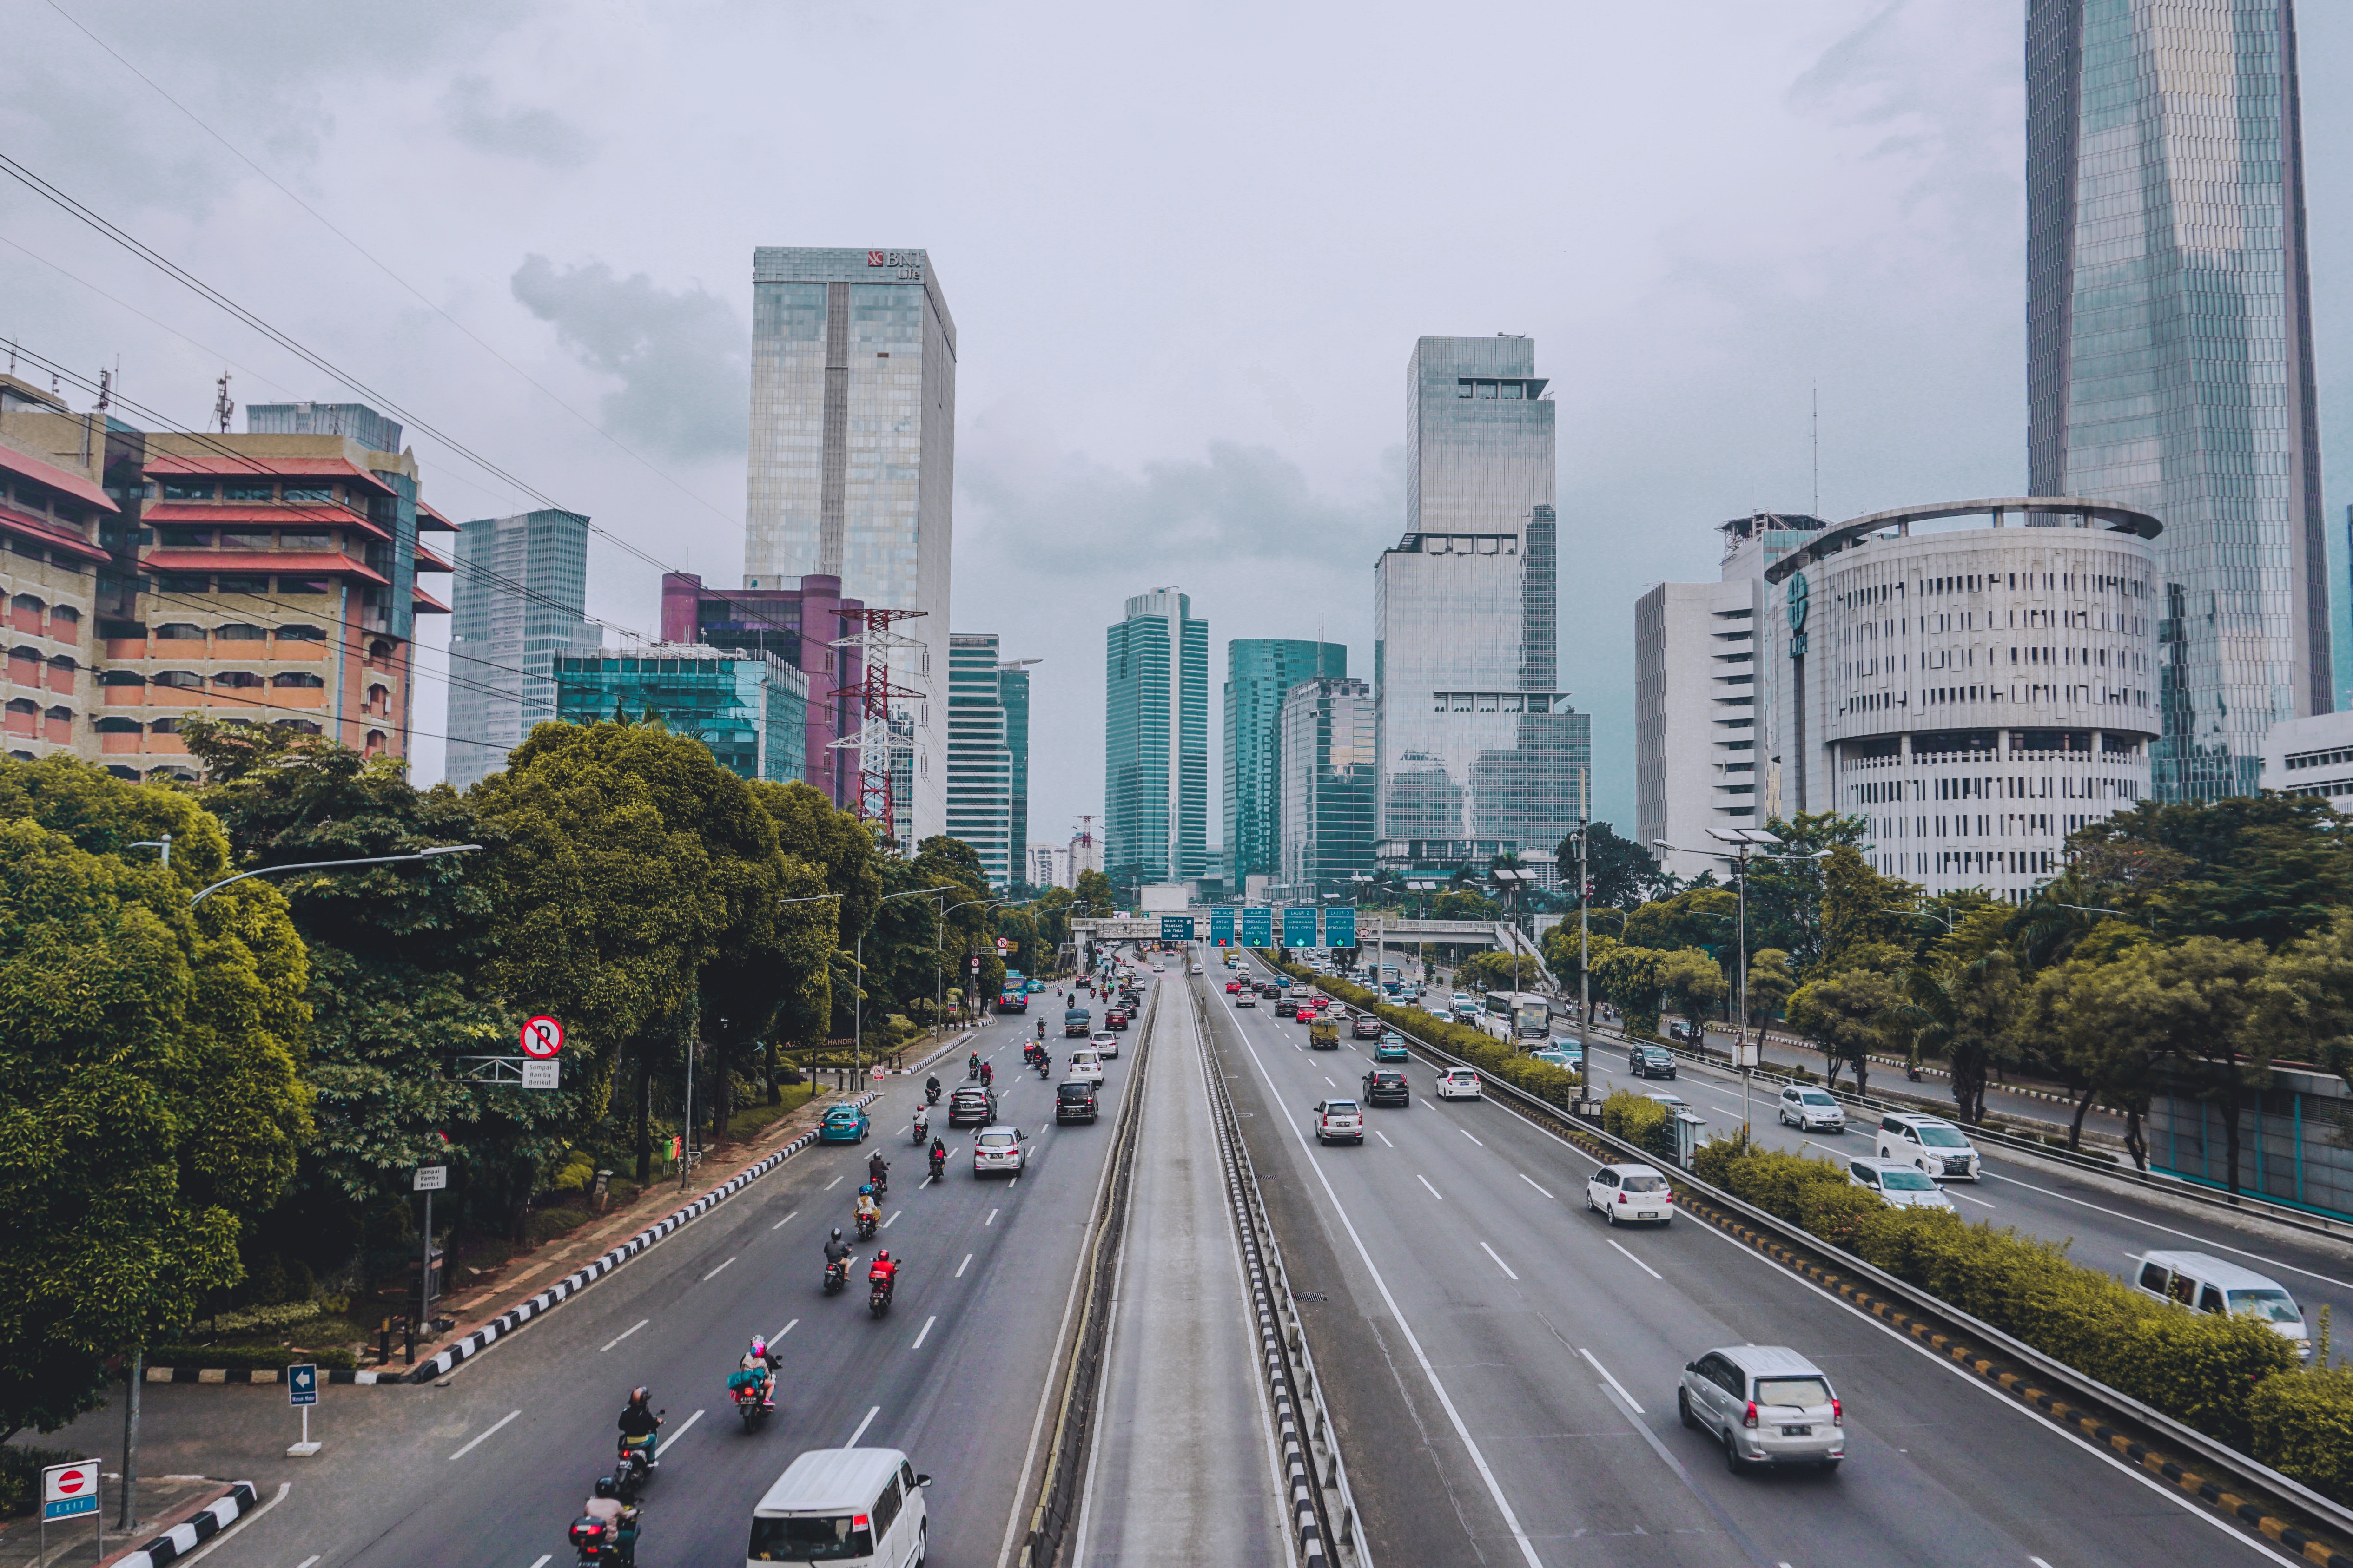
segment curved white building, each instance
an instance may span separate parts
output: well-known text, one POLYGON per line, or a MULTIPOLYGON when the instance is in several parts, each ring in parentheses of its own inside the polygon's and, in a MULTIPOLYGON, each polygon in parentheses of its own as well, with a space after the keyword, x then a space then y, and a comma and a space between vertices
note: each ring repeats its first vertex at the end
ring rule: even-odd
POLYGON ((1770 737, 1759 782, 1766 816, 1831 812, 1866 817, 1873 868, 1943 891, 1979 886, 2014 901, 2058 871, 2066 835, 2148 795, 2151 742, 2161 731, 2154 517, 2132 508, 2073 498, 2021 498, 1933 504, 1875 513, 1823 531, 1766 569, 1767 607, 1756 636, 1760 739, 1770 737), (1958 519, 1984 520, 1973 525, 1921 528, 1958 519))

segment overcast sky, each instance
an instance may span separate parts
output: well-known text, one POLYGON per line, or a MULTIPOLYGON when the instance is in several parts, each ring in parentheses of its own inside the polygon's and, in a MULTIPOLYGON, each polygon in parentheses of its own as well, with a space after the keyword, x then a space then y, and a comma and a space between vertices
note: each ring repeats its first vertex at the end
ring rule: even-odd
MULTIPOLYGON (((1558 402, 1565 679, 1594 719, 1598 812, 1632 831, 1631 604, 1649 582, 1715 577, 1720 521, 1755 510, 1813 508, 1810 401, 1820 387, 1820 511, 1833 519, 1926 499, 2021 493, 2024 481, 2021 0, 1561 0, 1481 5, 741 3, 249 0, 210 5, 0 0, 0 150, 456 439, 667 564, 740 582, 751 251, 761 244, 927 248, 960 331, 954 630, 1000 632, 1008 657, 1035 657, 1030 837, 1059 839, 1103 798, 1103 633, 1127 595, 1175 584, 1210 624, 1213 742, 1228 638, 1325 636, 1368 675, 1372 561, 1400 531, 1405 363, 1418 334, 1529 333, 1558 402)), ((226 363, 242 402, 351 394, 14 183, 0 180, 0 335, 79 366, 119 365, 127 395, 197 425, 226 363)), ((2330 511, 2353 498, 2352 7, 2306 5, 2302 18, 2307 166, 2330 511)), ((459 519, 527 510, 533 500, 412 429, 427 499, 459 519)), ((618 629, 657 631, 657 569, 601 539, 591 548, 589 610, 618 629)), ((445 688, 428 677, 417 696, 418 777, 439 777, 445 688)), ((447 620, 427 619, 427 669, 443 670, 447 620)))

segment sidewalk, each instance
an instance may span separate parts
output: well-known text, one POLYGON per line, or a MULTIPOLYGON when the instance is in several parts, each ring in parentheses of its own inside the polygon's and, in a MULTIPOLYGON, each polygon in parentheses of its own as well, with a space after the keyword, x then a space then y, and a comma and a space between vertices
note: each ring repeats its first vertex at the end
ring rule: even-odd
MULTIPOLYGON (((106 1527, 104 1561, 111 1562, 184 1521, 229 1491, 229 1482, 203 1477, 176 1475, 141 1479, 138 1492, 140 1521, 130 1532, 116 1531, 121 1478, 113 1469, 104 1470, 102 1497, 106 1527)), ((101 1561, 96 1554, 96 1531, 89 1516, 53 1522, 47 1529, 48 1552, 41 1555, 42 1527, 37 1515, 29 1515, 0 1523, 0 1568, 89 1568, 101 1561)), ((120 1460, 119 1451, 108 1462, 120 1460)))

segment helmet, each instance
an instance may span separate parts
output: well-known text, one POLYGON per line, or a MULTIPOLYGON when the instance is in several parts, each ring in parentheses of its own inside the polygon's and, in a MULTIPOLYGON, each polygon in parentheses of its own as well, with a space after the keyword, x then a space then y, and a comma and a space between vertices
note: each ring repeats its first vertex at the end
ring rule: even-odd
POLYGON ((890 1256, 887 1247, 879 1251, 876 1261, 879 1263, 890 1261, 890 1256))
POLYGON ((644 1385, 638 1385, 632 1390, 629 1398, 631 1404, 644 1404, 649 1400, 649 1390, 644 1385))
POLYGON ((836 1226, 831 1229, 831 1239, 836 1242, 839 1242, 842 1238, 842 1233, 839 1227, 836 1226))
POLYGON ((871 1183, 862 1184, 860 1189, 860 1194, 869 1196, 872 1195, 874 1190, 871 1183))
POLYGON ((617 1494, 617 1489, 613 1477, 607 1475, 597 1478, 594 1484, 594 1494, 596 1498, 605 1499, 615 1498, 617 1494))
POLYGON ((767 1346, 764 1336, 754 1335, 751 1341, 750 1351, 753 1355, 765 1359, 767 1353, 767 1346))

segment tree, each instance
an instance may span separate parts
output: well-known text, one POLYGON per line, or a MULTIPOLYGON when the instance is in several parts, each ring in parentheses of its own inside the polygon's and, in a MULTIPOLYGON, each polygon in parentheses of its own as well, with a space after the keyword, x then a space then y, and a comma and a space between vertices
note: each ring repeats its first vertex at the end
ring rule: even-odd
POLYGON ((1659 973, 1659 981, 1663 995, 1682 1016, 1693 1023, 1695 1038, 1703 1016, 1714 1011, 1730 993, 1730 984, 1715 955, 1702 948, 1689 947, 1667 952, 1659 973))
POLYGON ((1431 907, 1431 919, 1493 922, 1500 918, 1503 911, 1496 902, 1477 892, 1458 889, 1451 889, 1438 894, 1431 907))
POLYGON ((1752 950, 1770 946, 1788 952, 1793 970, 1801 974, 1814 973, 1823 951, 1824 862, 1798 858, 1819 850, 1862 845, 1869 827, 1862 816, 1802 813, 1791 819, 1771 818, 1765 827, 1781 840, 1781 847, 1767 856, 1752 856, 1748 863, 1748 913, 1752 950))
POLYGON ((1079 872, 1074 879, 1074 889, 1077 901, 1087 906, 1087 914, 1099 918, 1113 912, 1115 908, 1115 892, 1110 879, 1102 871, 1090 869, 1079 872))
POLYGON ((1905 988, 1915 1012, 1914 1052, 1942 1048, 1951 1061, 1951 1089, 1960 1119, 1972 1123, 1983 1121, 1985 1084, 1990 1063, 2015 1058, 2012 1031, 2021 987, 2018 961, 2007 948, 1993 942, 1976 953, 1952 952, 1935 963, 1914 968, 1905 988))
POLYGON ((2070 847, 2085 879, 2110 895, 2076 901, 2116 906, 2144 920, 2162 938, 2204 935, 2234 941, 2257 941, 2273 949, 2325 925, 2353 898, 2353 845, 2338 815, 2324 798, 2274 795, 2189 803, 2143 802, 2071 835, 2070 847))
POLYGON ((1457 971, 1457 983, 1473 991, 1519 991, 1532 988, 1544 978, 1544 965, 1535 957, 1525 954, 1509 954, 1491 950, 1479 952, 1464 963, 1457 971))
MULTIPOLYGON (((1922 890, 1918 885, 1876 873, 1852 843, 1839 843, 1822 863, 1821 952, 1814 965, 1819 973, 1856 967, 1859 949, 1904 949, 1898 963, 1908 962, 1918 921, 1914 909, 1922 890)), ((1888 967, 1883 959, 1862 966, 1888 967)))
POLYGON ((2083 1121, 2094 1099, 2127 1115, 2126 1143, 2137 1167, 2147 1168, 2146 1152, 2140 1134, 2158 1055, 2143 1038, 2121 1026, 2115 960, 2147 941, 2145 931, 2110 920, 2116 939, 2098 952, 2086 952, 2040 972, 2021 996, 2014 1037, 2023 1045, 2031 1041, 2035 1058, 2076 1094, 2070 1123, 2069 1148, 2079 1148, 2083 1121))
POLYGON ((752 781, 748 788, 776 824, 779 848, 792 861, 816 869, 823 879, 822 890, 839 895, 834 900, 790 907, 800 940, 811 944, 795 962, 801 965, 799 983, 786 993, 764 1037, 767 1100, 772 1105, 782 1102, 778 1077, 780 1043, 812 1048, 832 1037, 837 1005, 855 1005, 855 971, 849 959, 858 938, 872 927, 883 889, 881 858, 872 826, 850 812, 836 808, 820 791, 802 782, 752 781), (820 933, 830 937, 821 953, 815 945, 820 933))
POLYGON ((1778 949, 1767 948, 1751 952, 1746 996, 1748 1015, 1757 1028, 1757 1037, 1761 1044, 1767 1023, 1780 1011, 1798 984, 1789 966, 1788 954, 1778 949))
POLYGON ((2279 1044, 2279 1053, 2293 1059, 2320 1063, 2353 1084, 2353 915, 2340 910, 2330 922, 2282 950, 2268 969, 2257 1006, 2259 1026, 2279 1044))
POLYGON ((307 1020, 304 953, 278 890, 256 880, 189 905, 195 866, 217 868, 227 847, 217 823, 153 801, 169 788, 59 775, 84 765, 58 756, 28 767, 50 772, 28 784, 0 761, 0 785, 16 799, 58 804, 71 831, 54 831, 31 816, 0 823, 0 1134, 11 1152, 0 1183, 11 1221, 0 1241, 0 1439, 29 1426, 48 1432, 97 1403, 106 1358, 185 1327, 204 1290, 238 1279, 238 1216, 273 1204, 291 1176, 309 1108, 297 1067, 307 1020), (132 822, 174 820, 192 842, 191 866, 164 868, 140 849, 138 863, 80 847, 76 839, 128 841, 132 822))
POLYGON ((1737 953, 1739 931, 1737 897, 1733 891, 1717 887, 1697 887, 1640 906, 1625 918, 1623 939, 1630 943, 1668 951, 1696 947, 1722 960, 1730 960, 1737 953))
POLYGON ((1598 935, 1591 939, 1589 956, 1592 984, 1600 995, 1620 1010, 1629 1037, 1654 1037, 1658 1026, 1667 955, 1654 950, 1636 947, 1598 935))
MULTIPOLYGON (((1609 823, 1594 822, 1588 828, 1586 871, 1592 885, 1590 900, 1594 905, 1629 910, 1667 892, 1672 880, 1648 848, 1616 834, 1609 823)), ((1571 890, 1577 887, 1578 870, 1574 835, 1560 843, 1556 854, 1562 885, 1571 890)))
POLYGON ((1901 1047, 1894 1043, 1907 1024, 1905 998, 1900 984, 1893 975, 1874 969, 1860 968, 1838 972, 1803 984, 1789 998, 1786 1014, 1790 1025, 1820 1046, 1829 1060, 1829 1079, 1835 1081, 1840 1064, 1852 1065, 1858 1094, 1866 1094, 1870 1052, 1901 1047))
POLYGON ((2153 1059, 2168 1058, 2200 1097, 2218 1107, 2226 1138, 2226 1186, 2236 1194, 2241 1151, 2240 1118, 2246 1092, 2267 1084, 2274 1040, 2260 1025, 2269 957, 2261 942, 2198 936, 2172 943, 2150 942, 2136 947, 2111 966, 2103 993, 2111 1028, 2153 1059))

